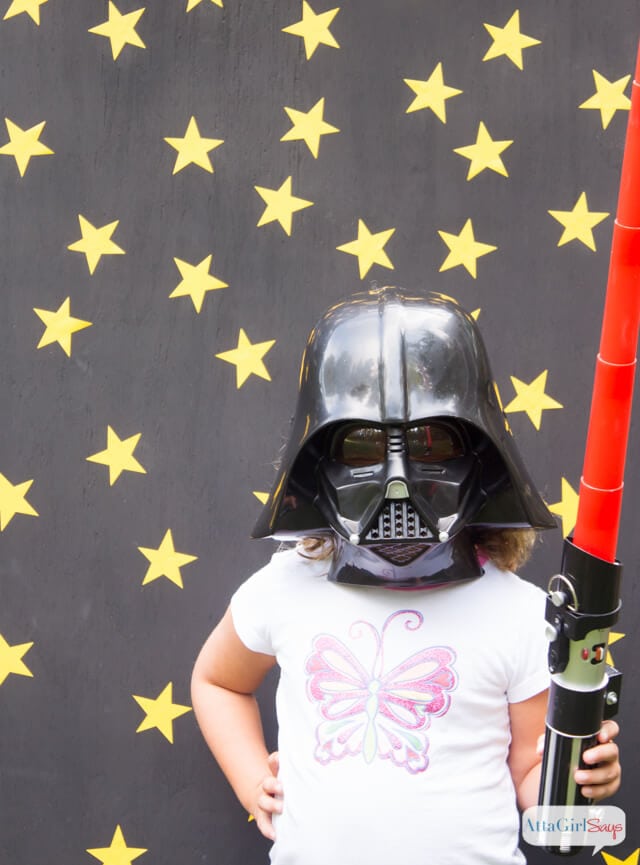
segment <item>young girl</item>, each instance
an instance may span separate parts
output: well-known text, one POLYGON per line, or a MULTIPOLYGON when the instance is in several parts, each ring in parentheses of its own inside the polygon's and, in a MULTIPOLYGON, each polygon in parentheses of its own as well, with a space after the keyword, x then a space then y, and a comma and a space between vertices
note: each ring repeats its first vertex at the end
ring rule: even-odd
MULTIPOLYGON (((391 862, 511 865, 525 861, 518 847, 518 809, 536 804, 548 684, 543 592, 512 573, 528 556, 535 528, 548 527, 552 521, 530 483, 497 404, 484 349, 472 320, 448 299, 385 289, 360 295, 331 309, 312 333, 303 363, 300 394, 292 436, 270 501, 255 533, 301 538, 295 548, 279 552, 235 592, 228 610, 205 644, 193 669, 192 702, 203 734, 243 806, 255 816, 259 830, 273 841, 272 865, 387 865, 391 862), (281 668, 276 702, 279 731, 279 753, 268 755, 254 692, 275 663, 281 668)), ((615 722, 606 721, 584 762, 595 767, 575 774, 585 796, 597 800, 614 793, 620 780, 615 722)))

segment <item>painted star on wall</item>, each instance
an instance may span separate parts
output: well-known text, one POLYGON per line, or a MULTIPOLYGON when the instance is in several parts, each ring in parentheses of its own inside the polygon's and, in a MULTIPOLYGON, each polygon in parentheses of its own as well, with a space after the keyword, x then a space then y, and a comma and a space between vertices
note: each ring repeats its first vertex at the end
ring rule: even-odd
POLYGON ((40 26, 40 6, 44 5, 49 0, 13 0, 5 13, 3 21, 23 13, 28 14, 37 25, 40 26))
POLYGON ((631 76, 627 75, 615 81, 610 81, 594 69, 592 71, 596 92, 579 106, 580 109, 600 110, 602 127, 606 129, 617 110, 630 111, 631 101, 624 93, 631 76))
MULTIPOLYGON (((608 644, 609 648, 622 639, 627 635, 623 633, 611 632, 609 633, 608 644)), ((606 659, 606 663, 613 667, 615 667, 614 659, 609 650, 608 649, 606 659)))
POLYGON ((276 341, 270 340, 252 344, 246 334, 243 328, 240 327, 237 348, 219 353, 214 356, 236 366, 236 385, 238 390, 252 374, 271 382, 271 377, 263 361, 264 356, 272 348, 276 341))
POLYGON ((550 511, 554 514, 561 517, 563 537, 567 537, 572 531, 575 526, 578 511, 579 499, 579 495, 566 479, 562 476, 561 483, 561 500, 548 506, 550 511))
POLYGON ((105 865, 129 865, 138 857, 147 852, 147 848, 139 848, 127 847, 121 827, 118 823, 109 847, 86 849, 88 853, 105 865))
POLYGON ((545 393, 548 370, 544 370, 533 380, 528 384, 513 376, 510 377, 517 394, 504 409, 507 414, 521 411, 525 412, 536 429, 540 429, 542 414, 543 410, 560 409, 564 406, 545 393))
POLYGON ((340 132, 338 128, 325 121, 323 117, 325 100, 323 96, 307 113, 285 106, 284 109, 293 125, 280 139, 282 141, 303 140, 314 157, 318 158, 320 139, 322 135, 333 134, 340 132))
POLYGON ((606 865, 639 865, 640 848, 637 848, 636 850, 623 860, 610 853, 600 852, 606 865))
POLYGON ((113 2, 109 0, 108 21, 90 28, 88 32, 102 36, 110 40, 113 59, 116 60, 124 47, 128 44, 136 47, 147 48, 135 29, 135 28, 146 7, 143 7, 122 15, 113 2))
POLYGON ((253 494, 263 505, 266 504, 269 498, 269 493, 260 491, 253 491, 253 494))
POLYGON ((220 280, 209 272, 213 257, 211 253, 195 266, 174 256, 174 261, 182 277, 181 281, 168 297, 172 298, 186 296, 190 297, 196 312, 200 314, 206 292, 228 287, 228 284, 220 280))
POLYGON ((24 656, 34 644, 33 642, 21 644, 10 645, 0 633, 0 684, 1 686, 10 674, 33 677, 33 673, 28 668, 22 659, 24 656))
POLYGON ((78 216, 81 233, 81 239, 67 246, 69 250, 85 254, 90 274, 93 274, 100 260, 103 255, 116 255, 125 254, 124 250, 110 239, 119 223, 119 219, 100 227, 96 227, 81 215, 78 216))
POLYGON ((522 53, 523 49, 539 44, 541 41, 520 32, 520 25, 519 10, 516 10, 505 26, 501 28, 487 23, 483 25, 492 37, 493 42, 482 59, 486 61, 503 56, 507 57, 522 71, 523 63, 522 53))
POLYGON ((223 144, 225 140, 201 137, 195 116, 191 116, 185 134, 182 138, 178 137, 164 137, 165 141, 178 152, 172 173, 174 175, 190 164, 194 164, 210 173, 215 172, 208 153, 223 144))
POLYGON ((454 149, 454 152, 462 156, 470 161, 467 177, 468 182, 487 168, 507 178, 508 173, 500 156, 513 142, 512 140, 493 140, 482 120, 479 124, 476 140, 474 144, 454 149))
POLYGON ((191 711, 191 707, 172 703, 172 682, 169 682, 156 699, 132 695, 134 699, 147 715, 136 729, 137 733, 157 728, 168 741, 173 744, 174 739, 173 732, 173 721, 179 717, 191 711))
POLYGON ((39 514, 26 499, 26 496, 33 483, 32 479, 14 485, 0 472, 0 531, 3 531, 8 525, 16 514, 38 516, 39 514))
POLYGON ((302 20, 281 29, 286 33, 301 37, 304 41, 306 60, 310 59, 320 44, 326 45, 330 47, 339 48, 339 45, 328 28, 341 7, 337 7, 317 15, 306 0, 302 0, 302 20))
POLYGON ((86 458, 88 461, 108 466, 109 470, 109 482, 112 487, 123 471, 127 471, 146 474, 146 470, 133 455, 135 449, 141 437, 141 432, 125 439, 121 440, 112 428, 107 426, 107 448, 86 458))
POLYGON ((353 255, 358 258, 359 275, 362 280, 373 265, 378 264, 389 269, 395 268, 384 250, 385 245, 394 233, 395 227, 372 234, 363 220, 358 219, 358 234, 357 239, 341 245, 335 248, 345 253, 353 255))
POLYGON ((592 229, 610 215, 605 212, 589 212, 586 192, 582 191, 572 210, 566 211, 548 210, 549 214, 563 226, 564 230, 558 242, 558 247, 563 245, 573 240, 579 240, 592 251, 596 250, 592 229))
POLYGON ((68 296, 56 311, 50 311, 34 307, 34 311, 45 325, 45 330, 37 346, 38 350, 57 341, 68 357, 71 357, 71 342, 73 334, 92 325, 91 322, 70 316, 70 300, 68 296))
POLYGON ((496 250, 496 246, 476 241, 471 218, 468 218, 459 235, 452 234, 444 231, 438 231, 438 233, 450 251, 439 269, 442 272, 457 266, 463 266, 473 278, 477 278, 477 259, 496 250))
POLYGON ((10 140, 0 148, 0 155, 14 156, 21 178, 25 174, 31 158, 37 156, 51 155, 55 152, 38 139, 44 128, 46 120, 28 129, 23 129, 5 116, 5 123, 10 140))
POLYGON ((415 97, 406 110, 406 114, 424 109, 429 109, 446 125, 446 100, 464 92, 461 90, 444 84, 442 62, 439 62, 427 80, 403 79, 405 84, 414 91, 415 97))
POLYGON ((267 206, 258 222, 257 228, 277 220, 287 235, 291 236, 292 226, 292 217, 293 213, 311 206, 313 202, 292 195, 292 176, 289 176, 278 189, 272 189, 259 186, 254 187, 267 206))
MULTIPOLYGON (((190 11, 198 6, 204 0, 188 0, 187 6, 186 8, 186 12, 190 12, 190 11)), ((218 7, 223 8, 223 0, 210 0, 211 3, 218 6, 218 7)))
POLYGON ((175 550, 173 538, 171 529, 168 529, 163 538, 160 545, 157 549, 152 548, 138 547, 138 549, 150 563, 141 585, 145 585, 161 577, 165 577, 180 588, 184 587, 180 570, 182 566, 197 560, 196 556, 178 552, 175 550))

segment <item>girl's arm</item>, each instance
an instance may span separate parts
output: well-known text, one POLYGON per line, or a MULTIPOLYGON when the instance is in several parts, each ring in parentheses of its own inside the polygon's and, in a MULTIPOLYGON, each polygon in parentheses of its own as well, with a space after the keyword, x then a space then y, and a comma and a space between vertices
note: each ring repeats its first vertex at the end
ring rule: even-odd
MULTIPOLYGON (((516 791, 519 805, 522 810, 537 804, 542 754, 539 746, 542 731, 544 730, 548 692, 544 691, 527 700, 510 704, 511 743, 508 762, 516 791)), ((598 736, 600 744, 584 752, 583 759, 587 763, 598 767, 592 769, 576 771, 575 778, 584 796, 597 801, 614 794, 620 786, 621 769, 618 759, 618 747, 613 741, 619 730, 618 726, 612 719, 604 722, 598 736)))
POLYGON ((192 675, 191 690, 193 708, 203 736, 241 803, 255 818, 259 829, 267 837, 273 840, 272 814, 281 811, 281 788, 277 776, 277 756, 269 755, 265 743, 260 715, 254 693, 275 662, 275 657, 250 651, 240 640, 233 624, 231 614, 228 609, 224 616, 205 643, 196 661, 192 675))

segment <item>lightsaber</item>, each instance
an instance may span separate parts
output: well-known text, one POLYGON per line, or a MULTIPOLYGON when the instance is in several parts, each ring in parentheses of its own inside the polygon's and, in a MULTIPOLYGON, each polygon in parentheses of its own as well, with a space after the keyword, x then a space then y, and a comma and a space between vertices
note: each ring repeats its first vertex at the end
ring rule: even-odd
MULTIPOLYGON (((569 806, 590 804, 573 779, 576 768, 583 767, 582 753, 594 744, 603 719, 616 713, 620 692, 621 674, 606 664, 609 633, 618 616, 622 565, 615 559, 624 484, 624 473, 631 414, 640 314, 640 49, 639 45, 621 175, 617 213, 614 226, 600 347, 597 359, 575 533, 564 542, 561 572, 550 580, 546 614, 548 634, 550 639, 549 662, 551 681, 539 799, 539 805, 569 806)), ((560 855, 579 852, 567 837, 544 848, 560 855)))

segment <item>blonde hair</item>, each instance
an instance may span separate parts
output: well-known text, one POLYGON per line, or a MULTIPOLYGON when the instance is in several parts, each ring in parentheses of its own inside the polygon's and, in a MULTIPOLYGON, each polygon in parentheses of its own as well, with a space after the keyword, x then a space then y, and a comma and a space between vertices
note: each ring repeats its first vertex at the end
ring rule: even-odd
MULTIPOLYGON (((515 571, 525 564, 529 558, 537 537, 536 532, 530 528, 511 529, 507 528, 476 528, 470 530, 471 539, 480 553, 484 553, 498 569, 505 571, 515 571)), ((296 548, 299 554, 306 558, 321 560, 330 558, 334 554, 335 544, 331 535, 305 536, 297 543, 296 548)))

